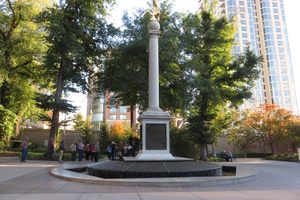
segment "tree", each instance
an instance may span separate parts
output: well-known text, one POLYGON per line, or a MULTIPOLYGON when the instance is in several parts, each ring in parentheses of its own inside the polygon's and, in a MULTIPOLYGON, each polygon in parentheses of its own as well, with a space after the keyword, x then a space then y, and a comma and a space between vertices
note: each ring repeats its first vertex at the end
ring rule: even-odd
POLYGON ((14 131, 14 126, 16 122, 16 115, 11 111, 7 109, 3 108, 2 104, 1 106, 0 104, 0 122, 1 120, 0 127, 0 148, 2 151, 2 147, 4 149, 8 146, 10 139, 13 135, 14 131))
POLYGON ((107 24, 105 19, 106 13, 106 5, 110 5, 113 0, 66 0, 62 6, 55 6, 42 13, 40 20, 45 25, 44 28, 48 34, 46 38, 49 44, 49 48, 45 58, 45 68, 49 78, 49 82, 53 82, 53 96, 54 100, 51 127, 49 137, 49 141, 55 141, 55 136, 59 127, 59 114, 61 110, 62 98, 63 92, 71 91, 76 92, 80 90, 85 92, 89 87, 89 81, 92 79, 95 72, 95 67, 101 67, 108 43, 111 27, 107 24))
POLYGON ((293 151, 294 152, 298 151, 297 150, 297 147, 299 147, 300 141, 300 120, 299 118, 295 118, 293 122, 289 125, 288 130, 288 134, 287 136, 288 140, 291 144, 293 151))
POLYGON ((215 138, 215 134, 212 130, 212 123, 218 114, 221 108, 228 106, 237 106, 242 103, 243 99, 251 97, 251 89, 253 85, 253 81, 258 78, 259 70, 256 68, 259 61, 258 57, 251 52, 248 47, 245 53, 237 57, 233 57, 231 52, 233 46, 235 30, 233 23, 228 21, 225 17, 215 18, 211 12, 203 11, 199 14, 190 14, 185 17, 183 21, 183 31, 184 41, 183 41, 185 57, 185 64, 187 67, 188 95, 190 103, 188 122, 188 129, 192 132, 194 139, 201 147, 201 159, 206 159, 207 155, 206 149, 206 145, 214 143, 215 138))
POLYGON ((82 138, 84 143, 90 143, 92 138, 92 129, 93 127, 91 123, 91 119, 90 117, 85 120, 83 120, 83 116, 80 114, 76 114, 74 120, 73 120, 75 124, 73 128, 81 133, 81 138, 82 138))
POLYGON ((50 5, 50 1, 34 0, 17 0, 15 1, 7 0, 0 3, 0 87, 0 105, 16 114, 17 118, 15 130, 18 135, 19 129, 19 124, 22 122, 24 118, 32 116, 35 110, 34 100, 33 100, 35 92, 39 85, 43 83, 43 73, 44 71, 41 66, 42 56, 47 48, 47 44, 43 38, 44 33, 41 28, 36 22, 35 18, 40 12, 50 5))
POLYGON ((247 151, 253 150, 253 147, 257 144, 267 144, 274 155, 275 152, 276 144, 279 152, 279 145, 285 145, 289 153, 292 148, 293 142, 293 138, 290 131, 292 126, 295 122, 295 116, 292 115, 291 112, 272 104, 267 104, 260 107, 257 111, 251 112, 240 119, 240 124, 236 126, 235 130, 232 134, 232 140, 240 149, 249 150, 247 151))
POLYGON ((249 111, 246 111, 242 113, 238 117, 234 119, 232 124, 228 129, 228 134, 229 142, 234 144, 235 148, 236 148, 247 153, 252 152, 255 150, 256 145, 260 143, 261 141, 261 136, 258 134, 257 129, 254 128, 255 124, 251 117, 250 118, 251 114, 249 111))
MULTIPOLYGON (((123 16, 124 28, 119 37, 118 43, 112 50, 103 76, 105 79, 105 88, 109 91, 113 92, 118 100, 124 105, 129 105, 132 109, 137 104, 140 110, 145 110, 147 107, 148 92, 147 94, 148 74, 148 45, 149 37, 147 27, 150 18, 150 14, 144 14, 145 10, 140 10, 135 16, 131 18, 126 14, 123 16)), ((184 112, 183 108, 186 104, 184 96, 186 92, 184 85, 184 71, 179 63, 181 55, 180 44, 180 18, 179 14, 171 12, 171 5, 165 0, 161 5, 161 14, 160 21, 161 29, 159 54, 160 56, 159 62, 160 84, 160 106, 163 110, 167 110, 173 113, 184 112)))
POLYGON ((106 149, 109 144, 110 144, 109 137, 109 128, 107 123, 102 123, 100 127, 99 137, 100 151, 102 152, 106 152, 106 149))

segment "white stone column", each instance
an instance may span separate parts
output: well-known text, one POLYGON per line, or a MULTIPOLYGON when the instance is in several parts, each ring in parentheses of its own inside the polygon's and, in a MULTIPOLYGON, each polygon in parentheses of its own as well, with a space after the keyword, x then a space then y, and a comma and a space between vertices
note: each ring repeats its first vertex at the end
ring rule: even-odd
POLYGON ((169 122, 171 117, 169 113, 162 111, 159 107, 159 48, 158 41, 160 33, 160 27, 159 22, 155 19, 151 19, 148 25, 149 39, 149 68, 148 91, 148 109, 139 116, 139 120, 142 128, 141 133, 142 131, 141 139, 142 137, 142 148, 138 154, 135 159, 143 161, 148 160, 173 160, 176 158, 171 155, 170 150, 169 132, 170 132, 169 122))
POLYGON ((160 26, 159 22, 155 20, 151 20, 148 25, 148 29, 150 37, 149 40, 149 65, 148 94, 149 96, 148 109, 153 111, 157 110, 161 110, 159 107, 159 49, 158 40, 160 33, 160 26))

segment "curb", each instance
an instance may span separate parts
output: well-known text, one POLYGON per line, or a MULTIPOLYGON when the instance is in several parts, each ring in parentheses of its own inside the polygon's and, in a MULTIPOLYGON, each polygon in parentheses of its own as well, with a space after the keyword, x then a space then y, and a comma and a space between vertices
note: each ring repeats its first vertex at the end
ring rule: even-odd
POLYGON ((132 186, 155 187, 191 187, 202 186, 200 187, 211 186, 229 184, 237 184, 247 182, 253 180, 257 177, 257 171, 248 169, 240 166, 236 166, 237 168, 237 176, 226 176, 204 177, 187 177, 165 178, 145 178, 141 179, 137 178, 125 179, 105 179, 96 177, 81 173, 73 172, 66 169, 62 167, 54 168, 50 171, 50 175, 62 179, 69 181, 76 182, 94 184, 110 185, 123 186, 132 186))

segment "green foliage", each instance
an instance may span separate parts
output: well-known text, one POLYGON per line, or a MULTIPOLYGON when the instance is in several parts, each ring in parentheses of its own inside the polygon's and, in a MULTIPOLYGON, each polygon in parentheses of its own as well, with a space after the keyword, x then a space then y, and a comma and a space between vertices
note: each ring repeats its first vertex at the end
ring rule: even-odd
POLYGON ((109 144, 110 144, 109 135, 109 127, 107 123, 102 123, 100 126, 99 138, 100 152, 106 152, 106 149, 109 144))
MULTIPOLYGON (((47 74, 48 82, 52 83, 54 100, 52 104, 53 107, 51 127, 49 137, 49 141, 55 141, 55 135, 57 134, 59 126, 59 114, 63 108, 68 107, 62 99, 63 92, 72 92, 87 91, 89 88, 89 83, 94 82, 94 75, 98 72, 102 70, 103 63, 109 43, 110 38, 113 34, 113 30, 112 26, 107 24, 105 17, 107 8, 114 0, 67 0, 60 6, 55 6, 48 9, 40 15, 39 20, 44 26, 43 29, 47 32, 46 39, 49 44, 48 50, 44 59, 44 66, 47 74)), ((84 139, 90 141, 89 131, 84 131, 84 139)))
POLYGON ((185 128, 181 129, 173 127, 170 132, 170 146, 172 155, 180 157, 185 157, 192 158, 196 160, 199 159, 199 148, 196 143, 192 140, 191 133, 186 129, 185 128))
POLYGON ((6 142, 4 141, 0 141, 0 151, 5 151, 7 147, 6 142))
POLYGON ((23 120, 25 118, 30 118, 37 111, 33 100, 35 91, 38 86, 43 83, 43 74, 44 70, 41 66, 42 56, 47 48, 47 44, 43 38, 44 33, 40 26, 35 21, 36 16, 48 5, 50 1, 34 0, 17 0, 15 1, 7 0, 1 4, 0 11, 0 84, 0 103, 5 109, 9 109, 17 115, 16 128, 17 134, 19 125, 23 120))
POLYGON ((202 150, 202 156, 205 160, 205 145, 214 143, 216 139, 216 134, 220 129, 216 124, 218 114, 228 106, 234 107, 239 105, 245 98, 249 98, 251 94, 250 90, 254 81, 258 76, 257 64, 259 63, 259 59, 248 48, 244 54, 237 57, 233 57, 231 52, 233 45, 235 29, 233 24, 223 17, 219 18, 215 18, 212 13, 203 10, 200 15, 189 14, 183 19, 184 49, 186 57, 184 62, 188 69, 187 72, 188 88, 189 94, 187 97, 191 103, 189 108, 188 125, 189 130, 193 133, 194 141, 200 145, 202 150))
POLYGON ((299 160, 298 154, 275 154, 277 155, 267 156, 266 159, 269 160, 274 160, 283 161, 298 162, 299 160))
POLYGON ((16 122, 16 115, 12 112, 10 110, 6 109, 1 105, 0 106, 0 141, 2 141, 1 148, 6 147, 9 143, 9 141, 14 134, 14 126, 16 122))
POLYGON ((74 129, 80 132, 84 143, 87 144, 87 143, 91 143, 92 135, 92 129, 93 127, 91 122, 91 118, 89 117, 85 120, 83 120, 83 116, 80 114, 76 114, 74 120, 73 120, 75 124, 74 127, 74 129))
MULTIPOLYGON (((103 77, 105 81, 105 88, 110 91, 113 91, 119 101, 126 105, 138 105, 140 110, 145 110, 147 107, 147 99, 148 95, 146 90, 148 83, 148 60, 149 49, 148 45, 149 37, 147 26, 150 18, 150 14, 143 14, 146 10, 139 10, 134 17, 129 17, 126 13, 123 17, 124 29, 119 36, 118 43, 111 51, 111 59, 108 60, 107 67, 104 72, 103 77)), ((171 12, 171 6, 166 0, 161 5, 161 16, 160 21, 161 29, 161 33, 159 41, 160 45, 159 52, 160 57, 159 62, 159 67, 160 97, 160 107, 175 113, 180 111, 184 114, 183 109, 185 102, 184 94, 186 93, 184 83, 184 73, 182 67, 179 62, 181 56, 180 43, 180 28, 179 24, 180 18, 179 14, 171 12)))

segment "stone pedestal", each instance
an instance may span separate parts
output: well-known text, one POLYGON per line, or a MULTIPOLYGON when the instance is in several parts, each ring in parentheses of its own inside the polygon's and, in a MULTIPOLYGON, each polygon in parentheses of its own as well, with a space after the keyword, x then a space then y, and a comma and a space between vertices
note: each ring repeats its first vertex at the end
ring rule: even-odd
POLYGON ((136 157, 137 160, 171 160, 176 159, 170 153, 170 140, 169 142, 170 134, 169 136, 170 131, 169 122, 171 117, 170 117, 169 113, 161 111, 161 112, 155 111, 157 112, 153 112, 145 111, 139 118, 141 126, 141 133, 142 149, 136 157))

